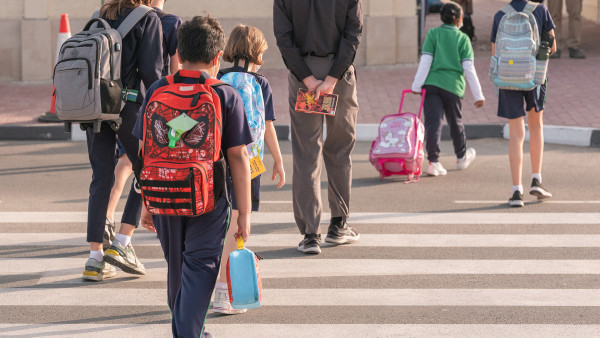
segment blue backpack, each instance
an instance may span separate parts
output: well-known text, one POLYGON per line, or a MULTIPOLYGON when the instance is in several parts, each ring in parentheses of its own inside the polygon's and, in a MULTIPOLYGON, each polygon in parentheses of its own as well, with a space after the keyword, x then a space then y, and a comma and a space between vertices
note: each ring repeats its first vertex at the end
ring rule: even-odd
POLYGON ((222 75, 220 80, 227 83, 238 91, 243 101, 248 122, 254 142, 247 146, 250 158, 260 155, 261 160, 263 159, 264 149, 264 139, 266 122, 265 121, 265 114, 264 101, 261 87, 257 80, 262 75, 248 71, 249 62, 246 58, 243 71, 237 71, 235 70, 239 63, 239 58, 234 61, 234 67, 219 71, 222 75))

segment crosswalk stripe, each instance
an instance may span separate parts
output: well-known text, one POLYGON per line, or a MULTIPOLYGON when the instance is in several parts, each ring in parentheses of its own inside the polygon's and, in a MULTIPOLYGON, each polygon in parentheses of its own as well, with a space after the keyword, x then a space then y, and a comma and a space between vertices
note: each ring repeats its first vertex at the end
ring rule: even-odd
MULTIPOLYGON (((600 289, 594 289, 263 289, 261 306, 535 306, 600 306, 600 289)), ((95 306, 106 306, 114 304, 114 299, 119 299, 119 303, 133 306, 166 306, 167 289, 145 289, 142 293, 138 289, 120 288, 111 290, 111 297, 104 297, 106 290, 91 288, 40 288, 1 288, 0 306, 38 306, 50 304, 57 306, 73 306, 88 304, 92 299, 95 306)))
MULTIPOLYGON (((600 213, 439 213, 435 212, 427 213, 412 213, 372 212, 370 213, 352 213, 349 218, 352 222, 368 224, 600 224, 600 213)), ((53 223, 76 222, 87 222, 87 212, 0 212, 0 223, 53 223)), ((293 212, 258 212, 251 215, 252 224, 290 223, 295 224, 293 212)), ((324 213, 321 220, 321 224, 328 224, 330 216, 328 213, 324 213)), ((116 219, 121 218, 117 214, 116 219)))
MULTIPOLYGON (((315 277, 352 276, 411 275, 468 274, 588 274, 596 275, 600 274, 600 260, 425 260, 415 259, 411 260, 383 259, 316 259, 312 260, 301 258, 297 259, 272 259, 264 260, 259 263, 262 278, 292 278, 315 277)), ((68 278, 79 277, 86 259, 79 258, 40 259, 18 258, 11 259, 0 259, 3 275, 30 274, 39 274, 45 277, 56 276, 64 276, 68 278)), ((163 278, 166 274, 166 263, 164 259, 145 259, 143 262, 147 270, 156 272, 155 278, 163 278)), ((152 280, 148 275, 142 280, 152 280)))
MULTIPOLYGON (((467 332, 470 337, 535 337, 568 336, 587 337, 600 336, 600 325, 526 324, 522 325, 508 324, 356 324, 238 324, 231 323, 225 324, 212 324, 208 323, 207 330, 217 337, 239 337, 243 331, 244 338, 264 338, 281 337, 284 331, 286 338, 325 337, 390 337, 394 336, 425 337, 464 337, 467 332)), ((21 324, 0 324, 0 329, 5 335, 59 337, 82 337, 101 338, 114 336, 133 337, 166 337, 171 335, 171 324, 55 324, 46 324, 25 323, 21 324)))
MULTIPOLYGON (((545 204, 600 204, 600 201, 596 200, 548 200, 543 202, 545 204)), ((504 204, 508 202, 505 200, 455 200, 454 203, 459 204, 504 204)))
MULTIPOLYGON (((580 234, 553 235, 533 234, 508 235, 504 234, 437 234, 433 235, 423 234, 361 234, 361 240, 353 245, 359 247, 533 247, 537 248, 546 247, 600 247, 600 235, 580 234)), ((26 246, 42 245, 73 246, 87 245, 85 233, 11 233, 10 235, 0 237, 0 246, 9 246, 13 245, 26 246)), ((245 246, 252 247, 272 247, 276 246, 289 247, 296 247, 302 236, 298 234, 252 234, 245 246)), ((161 245, 155 234, 144 231, 135 234, 133 241, 134 245, 157 246, 161 245)), ((323 242, 322 247, 332 246, 328 243, 323 242)))

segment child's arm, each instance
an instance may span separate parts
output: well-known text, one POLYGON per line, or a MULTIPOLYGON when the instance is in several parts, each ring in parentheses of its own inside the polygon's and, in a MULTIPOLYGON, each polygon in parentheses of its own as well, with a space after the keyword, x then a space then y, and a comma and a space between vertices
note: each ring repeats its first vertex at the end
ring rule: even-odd
POLYGON ((482 107, 485 101, 484 95, 483 95, 480 83, 472 60, 469 59, 462 62, 462 67, 464 71, 466 79, 472 94, 475 100, 475 106, 478 108, 482 107))
POLYGON ((421 94, 421 89, 428 75, 433 60, 433 56, 431 54, 427 54, 423 53, 421 57, 418 69, 413 82, 412 87, 412 91, 417 94, 421 94))
POLYGON ((240 145, 227 149, 227 156, 234 190, 239 214, 237 221, 238 225, 238 229, 237 233, 241 235, 244 241, 248 239, 250 232, 251 194, 250 186, 251 182, 249 158, 246 145, 240 145))
POLYGON ((277 186, 277 189, 281 188, 285 183, 285 174, 282 159, 275 129, 272 121, 268 120, 266 123, 265 137, 265 141, 270 153, 272 154, 274 162, 273 169, 272 180, 275 180, 276 176, 279 175, 279 182, 277 186))

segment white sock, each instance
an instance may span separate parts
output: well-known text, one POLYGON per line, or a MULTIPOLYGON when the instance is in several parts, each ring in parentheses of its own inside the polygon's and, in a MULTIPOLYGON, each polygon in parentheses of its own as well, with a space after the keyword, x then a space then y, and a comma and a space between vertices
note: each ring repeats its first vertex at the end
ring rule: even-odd
POLYGON ((532 173, 531 178, 532 176, 532 180, 535 179, 537 179, 540 184, 542 183, 542 178, 541 173, 532 173))
POLYGON ((523 192, 523 186, 521 185, 513 185, 512 190, 513 193, 518 190, 522 195, 523 192))
POLYGON ((127 247, 131 240, 131 236, 129 236, 118 233, 116 236, 116 240, 117 240, 124 246, 122 247, 127 247))
POLYGON ((224 282, 217 281, 216 288, 221 289, 228 289, 228 284, 226 283, 222 283, 224 282))
POLYGON ((90 250, 90 258, 92 258, 98 261, 99 262, 103 262, 103 258, 104 254, 103 250, 96 251, 90 250))

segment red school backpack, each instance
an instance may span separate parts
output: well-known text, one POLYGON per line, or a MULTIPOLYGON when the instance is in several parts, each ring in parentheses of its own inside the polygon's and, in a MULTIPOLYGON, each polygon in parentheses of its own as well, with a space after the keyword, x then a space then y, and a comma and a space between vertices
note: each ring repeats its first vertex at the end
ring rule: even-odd
POLYGON ((158 88, 151 97, 144 112, 144 128, 142 153, 143 163, 139 182, 143 200, 148 211, 153 214, 193 216, 200 215, 212 211, 225 188, 225 163, 221 150, 222 118, 220 100, 213 88, 225 84, 219 80, 207 78, 200 72, 182 70, 177 73, 166 77, 168 85, 158 88), (198 78, 198 83, 190 84, 182 83, 181 76, 198 78), (181 120, 187 127, 181 129, 181 120))
POLYGON ((409 177, 406 183, 417 182, 420 176, 422 164, 424 157, 423 145, 424 137, 424 128, 421 118, 426 91, 424 88, 421 93, 421 102, 418 115, 410 112, 402 112, 405 95, 412 92, 411 90, 403 90, 399 110, 397 114, 387 115, 382 118, 378 130, 378 135, 375 141, 373 141, 369 154, 369 159, 375 168, 379 173, 381 179, 388 176, 395 175, 405 175, 409 177))

